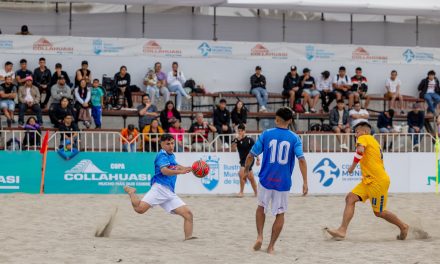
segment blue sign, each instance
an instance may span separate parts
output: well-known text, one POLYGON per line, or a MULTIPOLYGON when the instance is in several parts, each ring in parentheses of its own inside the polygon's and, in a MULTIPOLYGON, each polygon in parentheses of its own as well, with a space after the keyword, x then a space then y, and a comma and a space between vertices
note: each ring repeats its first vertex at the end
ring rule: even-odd
POLYGON ((28 193, 39 193, 41 181, 41 173, 42 155, 37 151, 0 151, 0 159, 2 162, 0 173, 0 193, 13 193, 17 192, 28 193))
POLYGON ((13 49, 13 41, 11 40, 0 40, 0 49, 13 49))
POLYGON ((324 158, 317 164, 313 170, 313 173, 318 175, 321 177, 320 178, 319 182, 325 187, 331 186, 334 181, 334 180, 340 176, 340 170, 337 166, 332 160, 328 158, 324 158))
POLYGON ((197 48, 203 57, 208 57, 209 55, 220 56, 227 56, 232 55, 232 47, 230 46, 210 45, 206 42, 202 42, 197 48))
POLYGON ((305 48, 305 54, 306 58, 308 61, 312 61, 318 59, 330 59, 334 57, 335 55, 335 53, 321 48, 317 48, 313 45, 306 45, 305 48))
POLYGON ((434 59, 434 55, 433 53, 425 52, 415 52, 411 49, 407 48, 402 54, 403 58, 404 58, 405 62, 409 63, 415 61, 433 61, 434 59))
POLYGON ((210 170, 208 175, 201 179, 202 184, 207 190, 211 191, 216 188, 220 180, 220 175, 219 171, 220 169, 219 162, 220 158, 211 155, 204 159, 209 166, 210 170))
POLYGON ((94 39, 93 42, 92 46, 94 54, 99 55, 106 53, 107 54, 113 54, 118 53, 125 48, 122 46, 116 46, 115 44, 111 43, 104 42, 102 39, 94 39))

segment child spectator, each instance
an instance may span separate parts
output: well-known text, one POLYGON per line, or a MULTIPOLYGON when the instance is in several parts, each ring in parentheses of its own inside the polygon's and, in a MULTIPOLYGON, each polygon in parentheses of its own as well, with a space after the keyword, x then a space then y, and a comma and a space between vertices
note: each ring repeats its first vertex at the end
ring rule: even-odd
POLYGON ((29 117, 25 124, 24 128, 26 131, 22 144, 23 149, 28 149, 31 147, 40 146, 41 134, 41 128, 37 121, 35 117, 29 117))
POLYGON ((129 124, 127 127, 127 128, 122 129, 121 133, 122 151, 124 152, 128 152, 128 146, 130 146, 130 152, 136 152, 136 142, 138 139, 138 132, 136 128, 135 128, 133 124, 129 124))
POLYGON ((183 141, 183 133, 185 133, 185 129, 181 128, 181 125, 180 120, 173 118, 170 120, 171 126, 169 129, 169 133, 173 135, 174 135, 176 143, 176 151, 179 152, 183 152, 184 148, 183 141))
POLYGON ((60 147, 57 152, 58 152, 59 155, 66 160, 70 160, 71 159, 79 153, 79 150, 75 147, 72 144, 71 140, 67 139, 66 138, 63 145, 60 145, 60 147))
POLYGON ((94 120, 95 124, 95 128, 99 129, 101 128, 102 112, 102 108, 104 104, 104 89, 100 86, 99 81, 98 79, 94 79, 93 82, 91 92, 91 100, 90 100, 92 107, 91 105, 92 116, 94 120))

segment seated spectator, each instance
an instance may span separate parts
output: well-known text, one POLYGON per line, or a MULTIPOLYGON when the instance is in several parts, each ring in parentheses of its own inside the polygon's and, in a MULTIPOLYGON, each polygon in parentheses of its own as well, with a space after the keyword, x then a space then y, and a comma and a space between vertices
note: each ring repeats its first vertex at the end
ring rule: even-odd
POLYGON ((184 137, 185 129, 184 130, 181 126, 180 120, 176 119, 177 118, 173 118, 170 120, 171 126, 169 129, 169 133, 174 136, 176 144, 175 147, 176 147, 175 151, 179 152, 183 152, 184 148, 183 137, 184 137))
POLYGON ((423 79, 420 83, 418 87, 420 98, 424 99, 427 103, 428 104, 428 108, 427 110, 428 114, 435 114, 437 105, 440 101, 440 91, 439 80, 435 77, 436 73, 432 70, 428 72, 428 74, 427 78, 423 79))
MULTIPOLYGON (((49 109, 49 116, 51 121, 55 128, 60 128, 66 116, 73 116, 72 121, 75 121, 74 117, 76 117, 77 116, 72 105, 70 104, 70 100, 66 97, 61 98, 61 99, 59 104, 55 104, 53 108, 49 109)), ((76 122, 74 122, 75 124, 76 126, 76 122)))
POLYGON ((81 68, 76 71, 75 74, 75 78, 74 87, 78 87, 81 80, 85 79, 87 84, 91 84, 90 83, 92 79, 92 75, 91 72, 88 68, 88 61, 84 60, 81 64, 81 68))
POLYGON ((51 79, 51 72, 46 66, 46 59, 43 57, 39 59, 39 67, 34 70, 33 77, 34 84, 39 90, 41 96, 42 93, 46 93, 45 99, 44 100, 41 104, 42 109, 43 108, 47 108, 46 107, 51 96, 51 85, 50 87, 51 79))
POLYGON ((26 81, 25 78, 28 76, 32 76, 32 72, 31 71, 27 69, 27 60, 25 59, 21 59, 20 62, 20 69, 16 71, 15 76, 18 87, 24 85, 26 81))
POLYGON ((31 108, 34 113, 36 114, 37 118, 39 124, 42 125, 43 123, 42 115, 40 105, 40 94, 38 88, 32 84, 33 80, 32 76, 27 76, 25 79, 26 81, 24 85, 19 87, 18 93, 19 111, 19 125, 22 126, 24 125, 24 116, 27 108, 31 108))
POLYGON ((160 142, 160 137, 164 132, 163 127, 159 126, 159 122, 157 119, 153 119, 150 124, 145 126, 142 131, 144 138, 144 143, 145 151, 150 152, 157 152, 161 149, 160 142))
POLYGON ((117 89, 115 93, 119 96, 123 93, 127 101, 128 108, 132 108, 133 106, 132 98, 131 93, 131 89, 130 85, 131 83, 131 79, 130 75, 127 71, 127 67, 125 66, 121 66, 119 72, 115 74, 114 79, 115 84, 117 89))
POLYGON ((91 119, 91 114, 90 116, 91 109, 90 107, 91 93, 90 89, 87 86, 87 84, 85 80, 81 80, 80 83, 79 87, 78 87, 74 89, 75 101, 74 107, 75 107, 77 115, 76 120, 79 121, 83 121, 84 126, 88 129, 89 127, 90 129, 91 119))
POLYGON ((355 75, 351 78, 352 87, 352 91, 354 95, 354 100, 357 101, 361 101, 361 99, 365 99, 365 102, 363 108, 367 109, 369 105, 370 99, 369 95, 367 94, 368 90, 368 86, 367 79, 366 77, 362 75, 362 68, 358 67, 357 67, 355 71, 355 75))
POLYGON ((167 77, 168 89, 171 92, 175 92, 176 94, 176 107, 179 112, 181 110, 182 100, 182 96, 187 97, 185 98, 189 99, 192 97, 188 94, 187 94, 183 87, 186 81, 183 72, 179 71, 177 62, 173 62, 172 65, 172 71, 169 72, 167 77))
POLYGON ((24 128, 26 132, 23 139, 22 145, 23 149, 28 149, 29 151, 30 147, 33 147, 40 146, 41 136, 41 128, 37 121, 35 117, 29 117, 26 122, 24 128))
POLYGON ((247 115, 248 111, 243 102, 239 100, 238 100, 234 108, 231 113, 232 124, 235 132, 237 129, 238 125, 242 124, 245 125, 247 124, 247 115))
POLYGON ((261 74, 261 68, 260 66, 256 66, 255 70, 255 74, 250 77, 251 89, 250 93, 255 96, 260 107, 260 111, 263 112, 267 112, 268 93, 266 89, 266 80, 265 76, 261 74))
POLYGON ((335 100, 336 96, 334 90, 333 91, 332 81, 330 77, 330 73, 329 71, 325 71, 321 73, 321 76, 318 82, 317 87, 318 91, 320 91, 321 97, 322 107, 324 112, 328 113, 330 104, 335 100))
POLYGON ((423 136, 424 130, 423 125, 424 127, 424 118, 425 116, 423 110, 422 112, 420 106, 418 103, 414 103, 416 104, 413 104, 412 111, 408 112, 407 116, 408 132, 409 133, 413 133, 412 138, 413 144, 413 148, 414 150, 418 150, 420 145, 419 144, 419 143, 423 136), (418 135, 415 134, 420 134, 418 135))
POLYGON ((139 126, 139 130, 142 131, 146 125, 150 125, 153 119, 157 118, 159 116, 157 112, 158 110, 156 106, 152 104, 149 95, 144 94, 142 97, 142 102, 137 108, 139 119, 139 123, 138 121, 139 126))
MULTIPOLYGON (((396 132, 393 127, 393 123, 394 111, 393 109, 388 109, 390 110, 382 112, 378 117, 377 124, 380 133, 394 133, 396 132)), ((388 149, 388 151, 391 151, 393 142, 391 141, 387 147, 387 141, 388 137, 384 137, 383 140, 383 145, 382 149, 388 149)))
POLYGON ((60 123, 59 127, 60 137, 60 144, 59 148, 63 148, 68 145, 71 144, 71 149, 78 149, 78 134, 79 130, 78 127, 74 121, 74 116, 70 114, 66 114, 60 123))
POLYGON ((164 81, 163 80, 159 81, 154 71, 150 70, 144 79, 144 85, 146 86, 144 92, 147 93, 150 97, 152 104, 155 104, 156 99, 158 100, 161 94, 164 96, 165 102, 168 101, 170 96, 169 91, 167 87, 163 85, 164 81))
MULTIPOLYGON (((230 126, 230 113, 226 108, 226 101, 223 97, 222 100, 221 98, 217 107, 214 111, 213 116, 214 125, 216 129, 218 134, 223 135, 232 133, 232 130, 230 126)), ((229 148, 229 144, 228 143, 230 140, 229 136, 222 136, 224 137, 220 137, 223 142, 223 148, 229 148)))
POLYGON ((102 120, 102 109, 104 105, 104 97, 105 93, 103 88, 101 87, 98 79, 94 79, 93 82, 91 90, 91 113, 94 120, 96 130, 101 128, 102 120))
POLYGON ((11 76, 14 81, 15 79, 15 74, 13 70, 13 63, 9 61, 7 61, 4 66, 4 68, 0 70, 0 83, 4 83, 6 77, 11 76))
POLYGON ((368 123, 369 114, 368 111, 362 108, 361 109, 361 105, 359 101, 355 101, 357 102, 354 102, 354 108, 349 111, 350 123, 352 130, 358 123, 362 122, 366 122, 368 123))
POLYGON ((294 110, 295 104, 295 100, 301 98, 301 93, 299 79, 300 77, 297 72, 297 67, 295 66, 291 66, 290 71, 286 75, 283 82, 283 90, 282 95, 285 97, 289 98, 289 107, 294 110))
POLYGON ((156 62, 154 66, 154 72, 156 76, 157 80, 157 85, 161 94, 164 98, 165 103, 166 102, 169 101, 170 95, 170 93, 168 89, 167 76, 164 72, 161 71, 162 67, 161 63, 160 62, 156 62), (160 88, 159 86, 160 84, 160 88))
POLYGON ((130 152, 136 152, 136 143, 138 139, 138 131, 134 126, 133 124, 129 124, 127 127, 121 130, 121 134, 122 150, 124 152, 128 152, 128 147, 130 148, 130 152))
POLYGON ((16 35, 32 35, 29 31, 28 26, 26 25, 22 25, 20 32, 17 32, 16 35))
POLYGON ((320 92, 317 90, 314 78, 310 75, 310 69, 306 68, 303 69, 303 74, 300 78, 300 87, 302 88, 303 92, 302 94, 304 98, 304 105, 306 101, 307 102, 309 111, 305 110, 307 114, 309 112, 316 113, 316 111, 315 107, 319 99, 320 92))
MULTIPOLYGON (((349 122, 349 114, 348 110, 345 109, 345 104, 343 99, 339 99, 341 100, 337 100, 336 108, 335 106, 331 111, 329 115, 330 125, 331 126, 333 131, 337 134, 345 133, 347 134, 351 133, 351 130, 349 122)), ((348 137, 344 137, 340 136, 342 137, 337 137, 338 141, 341 143, 340 148, 347 151, 349 150, 349 147, 347 146, 348 142, 348 137)))
POLYGON ((51 87, 51 93, 52 100, 50 108, 51 109, 56 105, 60 103, 61 98, 66 98, 70 100, 73 100, 73 96, 70 87, 66 85, 65 79, 63 75, 62 75, 58 77, 58 81, 55 85, 51 87))
POLYGON ((196 122, 192 124, 188 132, 198 134, 198 136, 193 136, 192 139, 192 149, 197 152, 201 152, 212 151, 209 142, 205 141, 209 139, 209 132, 215 132, 217 131, 214 125, 212 124, 208 124, 208 122, 204 120, 203 114, 201 113, 197 113, 196 116, 196 122))
POLYGON ((164 132, 168 132, 171 125, 169 121, 173 117, 181 121, 181 116, 179 111, 174 107, 174 103, 171 101, 167 101, 169 102, 166 102, 164 110, 163 109, 160 113, 160 123, 162 124, 162 128, 166 131, 164 132))
POLYGON ((10 129, 12 123, 15 123, 14 116, 15 105, 15 101, 14 101, 17 95, 17 88, 13 83, 13 76, 9 75, 5 77, 5 82, 0 85, 0 107, 4 114, 7 120, 7 125, 10 129))
POLYGON ((346 68, 343 66, 341 66, 337 75, 334 77, 333 82, 333 88, 335 89, 336 97, 337 100, 348 98, 349 101, 348 106, 350 110, 353 107, 354 95, 351 91, 351 82, 349 78, 346 74, 346 68))
POLYGON ((65 80, 65 82, 71 89, 73 86, 73 82, 72 84, 68 75, 65 71, 62 70, 62 64, 60 63, 56 63, 55 66, 55 70, 51 78, 51 82, 50 87, 51 87, 56 84, 59 77, 63 76, 65 80))
POLYGON ((390 104, 390 108, 394 109, 398 107, 396 105, 396 101, 397 97, 399 99, 401 114, 404 114, 403 108, 404 106, 403 101, 403 97, 400 92, 401 84, 401 80, 397 78, 397 71, 392 69, 390 78, 387 79, 385 85, 386 91, 385 95, 385 99, 390 100, 391 100, 390 104))

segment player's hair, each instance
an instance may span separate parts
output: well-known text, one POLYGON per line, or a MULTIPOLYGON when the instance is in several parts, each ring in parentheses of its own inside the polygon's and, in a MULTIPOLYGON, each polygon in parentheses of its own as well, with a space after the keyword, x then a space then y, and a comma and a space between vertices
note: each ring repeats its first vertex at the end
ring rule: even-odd
POLYGON ((371 130, 372 126, 371 128, 371 125, 367 122, 364 121, 359 123, 354 127, 355 131, 356 129, 361 127, 363 128, 367 128, 371 130))
POLYGON ((168 141, 172 139, 174 140, 174 137, 170 134, 166 133, 162 135, 160 139, 161 142, 168 141))
POLYGON ((289 121, 293 119, 293 114, 291 109, 287 107, 281 107, 281 108, 277 110, 276 115, 285 121, 289 121))
POLYGON ((242 130, 246 130, 246 128, 244 124, 240 123, 237 128, 238 129, 242 130))

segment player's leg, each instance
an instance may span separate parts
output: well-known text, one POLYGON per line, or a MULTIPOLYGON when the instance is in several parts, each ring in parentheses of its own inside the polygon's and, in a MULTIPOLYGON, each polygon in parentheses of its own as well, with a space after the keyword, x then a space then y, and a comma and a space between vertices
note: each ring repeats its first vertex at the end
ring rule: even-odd
POLYGON ((257 196, 257 187, 253 172, 252 169, 248 175, 248 179, 251 184, 252 188, 254 192, 254 196, 257 196))
POLYGON ((271 212, 276 218, 273 224, 270 242, 267 249, 267 253, 273 254, 275 244, 282 230, 284 223, 284 215, 287 210, 288 204, 288 198, 289 192, 271 191, 273 192, 271 204, 271 212))
POLYGON ((142 214, 146 212, 147 210, 151 208, 151 205, 145 202, 140 200, 136 194, 136 189, 125 185, 124 190, 129 196, 134 210, 134 211, 140 214, 142 214))
MULTIPOLYGON (((257 251, 258 250, 260 250, 262 245, 263 239, 263 232, 265 220, 265 212, 264 207, 259 205, 257 208, 256 213, 256 221, 257 235, 257 239, 254 245, 253 249, 257 251)), ((261 194, 261 190, 260 188, 260 192, 261 194)))
POLYGON ((272 227, 272 230, 270 242, 267 249, 267 253, 272 254, 273 254, 275 244, 282 230, 284 223, 284 213, 277 215, 272 227))
POLYGON ((400 240, 405 240, 407 236, 409 228, 409 225, 400 220, 396 215, 391 212, 386 210, 387 211, 379 212, 374 212, 375 216, 382 218, 390 223, 395 225, 400 229, 400 233, 397 238, 400 240))
POLYGON ((244 194, 243 193, 246 180, 244 172, 244 168, 245 167, 241 166, 239 171, 240 183, 240 191, 238 195, 239 197, 243 197, 244 194))
POLYGON ((183 217, 184 219, 184 230, 185 240, 187 240, 195 238, 192 234, 193 234, 193 215, 191 211, 187 205, 183 205, 173 210, 174 213, 183 217))

